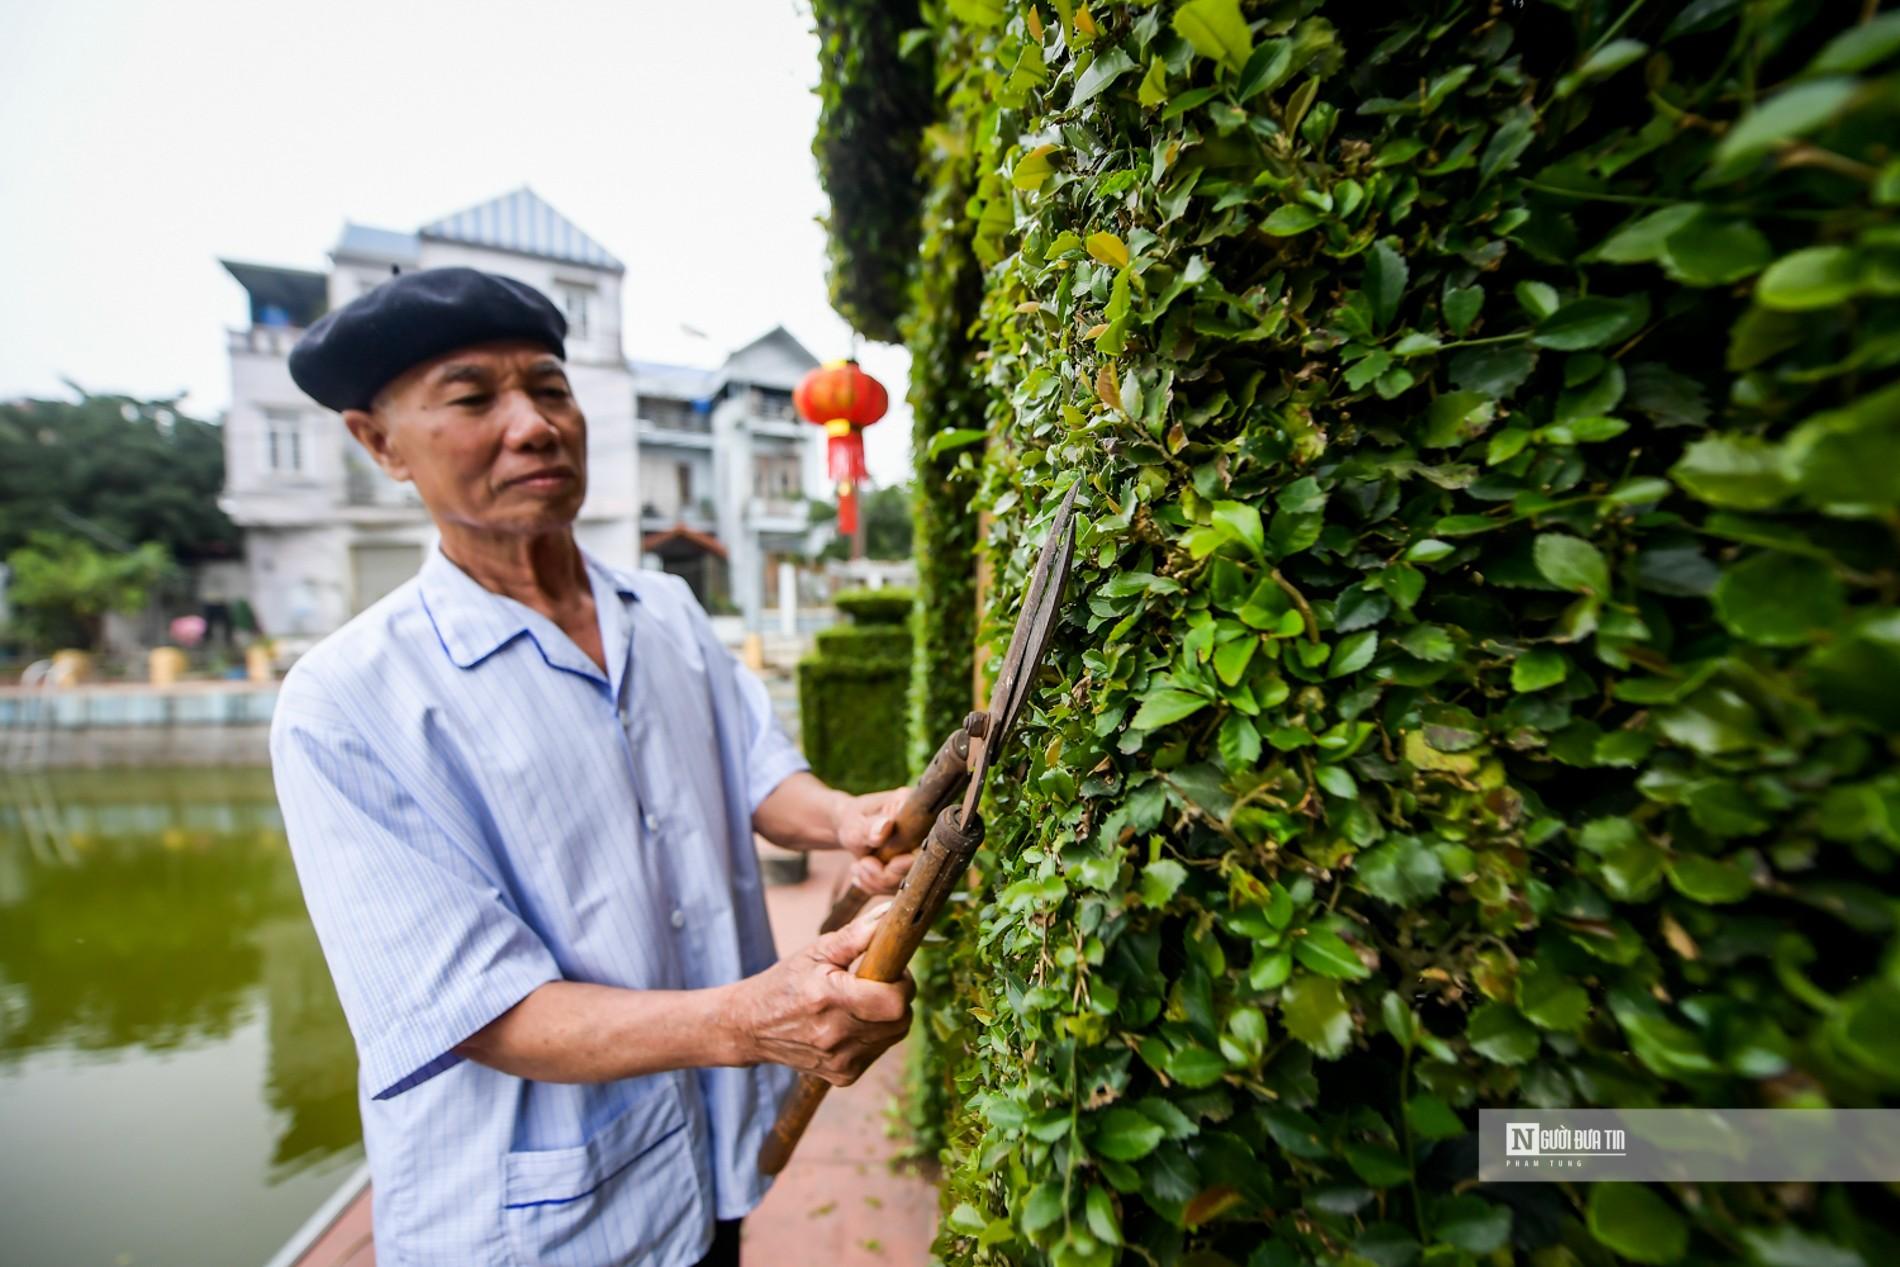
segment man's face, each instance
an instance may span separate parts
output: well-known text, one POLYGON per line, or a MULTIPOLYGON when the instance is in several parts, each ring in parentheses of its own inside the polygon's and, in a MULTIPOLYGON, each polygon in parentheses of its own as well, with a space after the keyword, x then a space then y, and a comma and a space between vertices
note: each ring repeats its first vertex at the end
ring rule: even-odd
POLYGON ((586 425, 560 359, 536 344, 510 341, 462 349, 414 367, 382 390, 370 411, 346 411, 343 416, 352 433, 394 480, 412 483, 435 519, 485 533, 536 535, 570 525, 580 509, 586 490, 586 425))

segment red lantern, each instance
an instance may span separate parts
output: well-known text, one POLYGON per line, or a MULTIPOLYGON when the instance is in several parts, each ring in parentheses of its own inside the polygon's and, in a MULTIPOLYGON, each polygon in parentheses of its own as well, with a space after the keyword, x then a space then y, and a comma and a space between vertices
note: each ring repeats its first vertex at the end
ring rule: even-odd
POLYGON ((826 429, 828 439, 827 452, 829 476, 837 483, 839 531, 847 535, 855 534, 857 527, 856 484, 866 478, 862 429, 879 421, 888 409, 887 391, 877 380, 861 370, 855 360, 841 360, 810 371, 794 391, 794 404, 803 418, 826 429))

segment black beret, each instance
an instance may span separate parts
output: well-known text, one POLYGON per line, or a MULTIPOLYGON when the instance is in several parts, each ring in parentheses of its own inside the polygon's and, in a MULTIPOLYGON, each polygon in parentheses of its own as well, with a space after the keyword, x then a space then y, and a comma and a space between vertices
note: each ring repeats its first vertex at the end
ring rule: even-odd
POLYGON ((399 275, 317 321, 289 353, 289 371, 297 386, 318 402, 334 410, 368 409, 376 393, 410 368, 457 349, 502 340, 523 340, 541 344, 565 359, 566 320, 552 302, 534 288, 514 279, 463 267, 423 270, 399 275))

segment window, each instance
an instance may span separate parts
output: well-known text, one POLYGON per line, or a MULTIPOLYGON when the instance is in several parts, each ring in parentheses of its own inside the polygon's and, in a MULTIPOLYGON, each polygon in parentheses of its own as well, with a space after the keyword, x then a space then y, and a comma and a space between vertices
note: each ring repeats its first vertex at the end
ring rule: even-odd
POLYGON ((579 339, 587 339, 590 334, 590 311, 596 288, 590 285, 561 282, 556 287, 563 311, 568 323, 570 336, 579 339))
POLYGON ((707 431, 709 422, 705 414, 699 411, 691 400, 642 395, 639 401, 640 415, 655 426, 663 429, 707 431))
POLYGON ((267 468, 273 472, 298 473, 303 471, 300 414, 294 410, 267 407, 264 411, 266 427, 267 468))

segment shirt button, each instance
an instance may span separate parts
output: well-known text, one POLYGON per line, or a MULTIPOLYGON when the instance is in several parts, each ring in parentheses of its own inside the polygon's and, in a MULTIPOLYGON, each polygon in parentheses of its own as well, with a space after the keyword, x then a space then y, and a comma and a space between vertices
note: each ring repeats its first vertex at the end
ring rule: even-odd
POLYGON ((623 728, 630 727, 631 719, 629 711, 624 708, 620 708, 617 712, 619 722, 623 728))
POLYGON ((657 832, 659 825, 659 821, 655 815, 651 813, 644 814, 643 822, 646 829, 650 832, 657 832))
POLYGON ((683 911, 675 909, 671 914, 670 921, 675 929, 683 928, 685 921, 685 917, 683 911))

